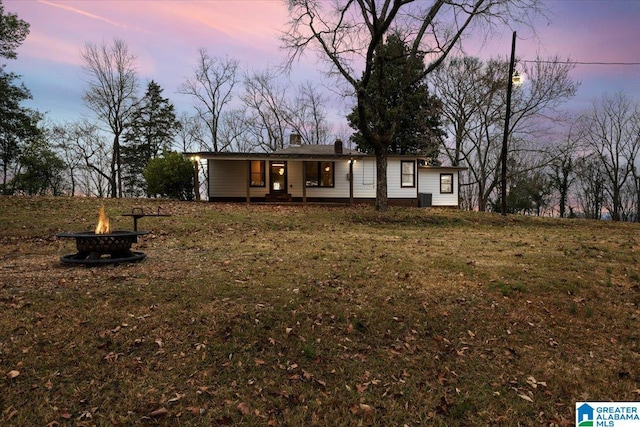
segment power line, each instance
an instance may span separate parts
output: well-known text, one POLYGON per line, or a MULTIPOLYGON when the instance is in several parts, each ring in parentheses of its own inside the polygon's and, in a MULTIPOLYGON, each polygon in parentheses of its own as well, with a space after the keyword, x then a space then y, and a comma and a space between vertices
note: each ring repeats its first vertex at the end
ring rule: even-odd
POLYGON ((516 62, 531 63, 556 64, 564 64, 587 65, 612 65, 631 66, 635 66, 640 65, 640 62, 595 62, 573 61, 560 61, 538 60, 519 60, 516 62))

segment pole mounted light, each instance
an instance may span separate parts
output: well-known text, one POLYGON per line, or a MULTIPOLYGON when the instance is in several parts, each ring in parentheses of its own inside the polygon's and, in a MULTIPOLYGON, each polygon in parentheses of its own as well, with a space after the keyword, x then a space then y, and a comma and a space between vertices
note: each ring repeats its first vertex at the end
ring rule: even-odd
MULTIPOLYGON (((508 144, 509 126, 511 111, 511 95, 513 86, 515 58, 516 37, 516 33, 514 30, 512 38, 512 44, 507 87, 506 112, 501 157, 501 212, 503 216, 507 216, 507 160, 508 144)), ((518 84, 520 81, 520 77, 518 74, 518 84)))

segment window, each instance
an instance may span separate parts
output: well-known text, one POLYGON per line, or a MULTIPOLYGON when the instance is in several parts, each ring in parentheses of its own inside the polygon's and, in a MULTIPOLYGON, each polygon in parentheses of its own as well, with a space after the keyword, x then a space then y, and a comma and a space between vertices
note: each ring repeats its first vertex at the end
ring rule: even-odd
POLYGON ((448 194, 452 194, 454 192, 453 189, 453 174, 441 174, 440 177, 440 193, 448 194))
POLYGON ((401 161, 401 187, 415 187, 415 161, 401 161))
POLYGON ((305 179, 306 187, 334 187, 334 162, 305 162, 305 179))
POLYGON ((265 161, 257 160, 252 160, 250 163, 250 187, 265 187, 265 181, 266 183, 265 174, 265 161))

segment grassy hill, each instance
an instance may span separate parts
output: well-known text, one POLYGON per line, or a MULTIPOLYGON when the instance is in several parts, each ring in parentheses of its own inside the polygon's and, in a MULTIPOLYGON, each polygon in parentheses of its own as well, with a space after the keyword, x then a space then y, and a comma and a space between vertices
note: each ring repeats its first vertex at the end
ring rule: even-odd
POLYGON ((0 197, 0 424, 5 425, 174 425, 465 426, 488 425, 573 426, 575 401, 638 401, 640 397, 640 224, 533 218, 429 209, 395 209, 381 215, 369 207, 230 205, 141 200, 0 197), (173 214, 169 217, 139 219, 139 229, 150 231, 133 248, 148 255, 143 262, 90 268, 60 264, 59 257, 76 251, 73 242, 54 237, 60 231, 86 231, 94 228, 102 203, 115 229, 132 229, 132 218, 119 216, 136 207, 173 214))

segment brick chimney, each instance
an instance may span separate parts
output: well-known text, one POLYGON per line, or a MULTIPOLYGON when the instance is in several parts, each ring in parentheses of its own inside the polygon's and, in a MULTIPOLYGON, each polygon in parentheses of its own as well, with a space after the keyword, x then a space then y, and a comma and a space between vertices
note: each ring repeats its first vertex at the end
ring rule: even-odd
POLYGON ((342 140, 338 139, 337 139, 334 144, 334 153, 337 154, 342 154, 343 152, 343 144, 342 140))
POLYGON ((291 134, 290 135, 290 140, 289 145, 292 146, 300 146, 301 144, 301 136, 302 135, 293 133, 291 134))

